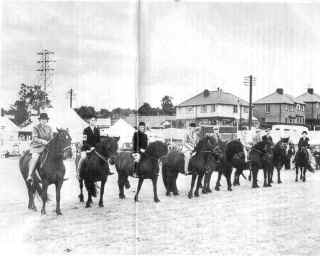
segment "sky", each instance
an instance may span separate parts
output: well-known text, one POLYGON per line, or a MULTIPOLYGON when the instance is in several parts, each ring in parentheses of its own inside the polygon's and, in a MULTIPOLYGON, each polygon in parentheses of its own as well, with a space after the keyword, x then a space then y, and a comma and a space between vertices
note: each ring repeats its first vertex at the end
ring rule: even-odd
POLYGON ((75 90, 76 96, 74 106, 91 105, 97 108, 105 108, 126 107, 135 108, 145 102, 159 107, 161 98, 165 95, 172 96, 174 104, 178 104, 184 100, 206 89, 215 90, 219 87, 248 101, 248 88, 243 83, 244 77, 251 74, 256 77, 256 83, 253 89, 253 99, 255 100, 273 92, 280 87, 287 93, 297 96, 305 92, 308 87, 314 87, 316 92, 320 93, 320 73, 318 69, 320 65, 320 3, 223 3, 209 1, 205 2, 181 0, 155 1, 141 0, 140 19, 140 40, 137 39, 137 1, 63 2, 1 2, 1 66, 0 105, 6 107, 15 101, 20 83, 32 84, 39 81, 37 52, 45 48, 55 52, 53 66, 55 70, 51 80, 49 93, 55 105, 68 105, 67 92, 71 87, 75 90), (138 70, 140 75, 140 84, 137 78, 138 70))

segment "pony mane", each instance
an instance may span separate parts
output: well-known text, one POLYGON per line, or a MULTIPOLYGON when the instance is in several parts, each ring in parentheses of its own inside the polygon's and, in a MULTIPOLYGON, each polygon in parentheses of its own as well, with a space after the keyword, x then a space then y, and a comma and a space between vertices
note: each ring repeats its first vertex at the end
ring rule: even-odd
POLYGON ((164 143, 160 141, 156 141, 152 142, 148 145, 145 154, 158 159, 162 156, 166 155, 168 152, 168 146, 164 143))
POLYGON ((226 158, 227 160, 231 160, 235 154, 239 153, 244 151, 244 148, 242 144, 239 140, 232 140, 226 144, 226 150, 225 148, 226 158))

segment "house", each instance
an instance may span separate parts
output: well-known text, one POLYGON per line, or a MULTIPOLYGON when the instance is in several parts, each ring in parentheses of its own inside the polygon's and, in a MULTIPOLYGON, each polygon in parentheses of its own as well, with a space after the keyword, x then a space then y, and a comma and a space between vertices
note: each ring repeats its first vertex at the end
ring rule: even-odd
POLYGON ((270 126, 274 124, 294 124, 303 125, 305 122, 305 105, 303 101, 299 100, 288 94, 285 94, 283 88, 278 88, 275 92, 260 99, 254 102, 254 107, 253 112, 254 116, 258 118, 262 126, 270 126))
POLYGON ((224 125, 228 125, 235 126, 237 122, 241 119, 243 124, 248 121, 249 115, 249 103, 246 101, 230 93, 223 91, 220 87, 215 91, 205 90, 191 98, 188 99, 179 104, 176 108, 176 119, 183 121, 186 127, 191 122, 195 122, 199 125, 200 124, 219 125, 218 126, 224 125))
POLYGON ((320 125, 320 95, 314 93, 314 89, 312 88, 308 88, 306 93, 303 94, 297 97, 296 99, 305 103, 305 122, 307 126, 312 129, 320 125))

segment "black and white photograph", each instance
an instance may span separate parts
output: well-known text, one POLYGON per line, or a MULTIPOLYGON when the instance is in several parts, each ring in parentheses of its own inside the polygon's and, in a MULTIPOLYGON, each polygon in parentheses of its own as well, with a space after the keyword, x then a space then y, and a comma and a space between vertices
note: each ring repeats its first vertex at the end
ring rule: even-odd
POLYGON ((48 0, 5 0, 0 2, 0 247, 1 255, 180 255, 255 256, 320 256, 320 1, 306 1, 122 0, 67 1, 48 0))

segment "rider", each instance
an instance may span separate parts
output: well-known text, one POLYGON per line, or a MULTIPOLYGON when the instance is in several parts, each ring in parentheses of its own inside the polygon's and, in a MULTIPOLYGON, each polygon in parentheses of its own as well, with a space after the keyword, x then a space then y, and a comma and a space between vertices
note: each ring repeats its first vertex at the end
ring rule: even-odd
POLYGON ((256 132, 257 133, 253 136, 252 141, 252 145, 256 145, 257 143, 262 141, 261 132, 261 130, 257 129, 256 132))
POLYGON ((273 140, 271 134, 271 130, 269 127, 266 131, 266 133, 263 137, 262 135, 262 140, 267 142, 271 145, 274 145, 273 140))
POLYGON ((306 136, 308 135, 307 131, 303 131, 302 133, 302 137, 300 139, 298 143, 298 147, 299 151, 302 147, 305 147, 308 153, 308 168, 311 172, 315 170, 314 169, 312 166, 313 165, 312 160, 312 154, 310 148, 309 140, 311 140, 306 136))
MULTIPOLYGON (((89 126, 87 127, 83 130, 83 144, 81 148, 81 152, 80 154, 81 156, 78 165, 77 171, 77 175, 79 176, 81 167, 82 167, 84 161, 87 157, 87 154, 90 153, 95 150, 95 148, 96 144, 100 142, 101 138, 100 137, 100 132, 96 125, 97 119, 96 115, 92 115, 89 120, 89 126)), ((107 175, 113 175, 113 174, 107 167, 107 175)))
POLYGON ((189 161, 192 155, 194 149, 200 138, 198 131, 196 128, 196 124, 193 122, 189 124, 189 128, 186 133, 185 135, 184 142, 184 146, 185 164, 185 168, 184 168, 186 176, 187 175, 189 175, 188 168, 189 161))
POLYGON ((142 154, 144 154, 148 145, 148 138, 146 134, 145 133, 145 126, 146 126, 144 122, 139 122, 138 127, 138 131, 135 132, 133 136, 133 156, 135 160, 135 167, 133 173, 133 177, 137 177, 137 163, 138 163, 140 159, 142 154))
POLYGON ((27 182, 31 182, 33 181, 32 176, 34 172, 39 159, 40 155, 43 151, 50 140, 52 139, 53 135, 51 127, 47 124, 49 119, 47 113, 41 113, 39 117, 39 124, 36 125, 33 129, 32 137, 32 141, 30 145, 30 151, 32 155, 32 156, 29 163, 29 168, 27 176, 27 182))

